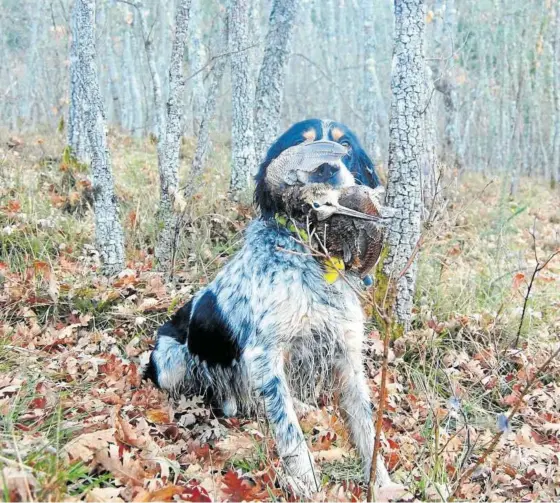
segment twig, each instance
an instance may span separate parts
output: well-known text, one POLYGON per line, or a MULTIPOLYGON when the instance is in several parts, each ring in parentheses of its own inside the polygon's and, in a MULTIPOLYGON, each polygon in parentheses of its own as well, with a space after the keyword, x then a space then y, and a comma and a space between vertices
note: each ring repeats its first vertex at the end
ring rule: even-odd
POLYGON ((519 342, 522 328, 525 317, 529 299, 534 282, 539 272, 543 270, 556 255, 560 254, 560 249, 551 254, 544 263, 540 263, 536 250, 536 246, 535 223, 533 225, 533 231, 530 233, 533 239, 533 244, 536 263, 535 267, 533 270, 524 299, 523 307, 514 345, 517 349, 519 342))
POLYGON ((385 403, 387 383, 388 367, 389 344, 391 337, 393 321, 393 308, 396 296, 396 285, 394 281, 390 279, 387 288, 391 290, 389 305, 387 309, 384 313, 378 310, 379 315, 383 321, 384 327, 383 331, 384 333, 383 350, 381 374, 381 380, 375 427, 375 436, 367 495, 367 501, 371 502, 375 501, 375 486, 377 475, 377 465, 380 454, 382 425, 385 403))
MULTIPOLYGON (((475 464, 464 473, 459 479, 456 488, 447 501, 454 501, 464 481, 471 477, 475 470, 486 461, 488 457, 495 449, 507 428, 503 428, 495 434, 488 446, 477 460, 475 464)), ((560 353, 560 346, 552 354, 543 365, 538 368, 531 379, 528 382, 520 394, 519 398, 507 416, 506 420, 506 424, 510 424, 513 417, 519 410, 521 406, 524 402, 524 398, 538 379, 544 372, 550 364, 560 353)))
POLYGON ((353 115, 354 115, 363 123, 365 123, 365 119, 364 116, 354 109, 350 103, 346 100, 345 96, 340 87, 329 75, 320 65, 305 55, 301 53, 293 53, 291 57, 298 57, 306 61, 310 64, 314 66, 329 83, 334 86, 342 102, 346 105, 353 115))
MULTIPOLYGON (((387 389, 389 345, 396 323, 393 315, 393 311, 397 295, 397 288, 398 282, 406 273, 411 266, 422 246, 425 237, 421 235, 416 244, 407 262, 397 276, 387 276, 387 285, 382 307, 378 305, 373 294, 372 298, 374 307, 380 320, 382 321, 384 338, 383 341, 383 350, 381 372, 381 380, 375 427, 375 437, 374 442, 367 495, 367 501, 371 502, 375 501, 375 486, 377 475, 377 469, 378 459, 380 455, 382 426, 387 389)), ((378 266, 380 271, 384 265, 381 262, 378 266)))
POLYGON ((239 53, 244 52, 260 45, 260 43, 256 42, 258 43, 253 43, 245 47, 235 50, 225 52, 215 55, 208 59, 206 63, 192 74, 185 78, 185 82, 189 81, 200 73, 209 66, 217 59, 239 53))

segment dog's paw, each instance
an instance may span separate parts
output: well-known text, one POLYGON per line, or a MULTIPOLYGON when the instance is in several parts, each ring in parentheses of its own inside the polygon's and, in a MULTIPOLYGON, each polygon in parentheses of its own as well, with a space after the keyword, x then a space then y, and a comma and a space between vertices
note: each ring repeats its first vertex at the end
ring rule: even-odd
POLYGON ((222 404, 221 408, 225 417, 234 417, 236 416, 238 411, 237 402, 235 398, 236 397, 229 397, 222 402, 222 404))
POLYGON ((302 401, 294 398, 293 402, 294 406, 294 409, 299 420, 305 416, 309 413, 313 411, 317 410, 317 408, 302 401))
POLYGON ((285 490, 289 491, 294 496, 301 500, 310 500, 313 494, 317 493, 320 489, 319 484, 319 480, 313 473, 312 477, 304 476, 296 476, 285 474, 281 477, 281 484, 285 490))
POLYGON ((311 495, 319 491, 320 487, 320 478, 314 464, 310 453, 306 450, 297 456, 290 457, 289 459, 284 459, 281 480, 282 485, 294 495, 301 499, 309 499, 311 495))

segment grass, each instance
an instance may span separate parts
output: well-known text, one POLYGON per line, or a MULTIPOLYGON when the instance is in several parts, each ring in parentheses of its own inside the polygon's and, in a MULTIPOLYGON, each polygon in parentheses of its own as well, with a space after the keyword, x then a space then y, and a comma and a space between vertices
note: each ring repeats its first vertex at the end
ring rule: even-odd
MULTIPOLYGON (((188 485, 195 481, 220 499, 218 476, 228 470, 238 470, 258 484, 265 484, 271 500, 282 496, 261 472, 277 459, 269 442, 254 440, 255 428, 270 436, 262 422, 233 428, 255 449, 253 455, 232 455, 222 460, 219 441, 209 440, 210 454, 196 443, 199 430, 213 427, 210 419, 196 411, 197 429, 173 429, 182 412, 178 412, 165 425, 145 419, 174 405, 146 384, 135 381, 135 366, 146 356, 157 326, 196 290, 212 279, 224 262, 240 245, 244 228, 253 214, 247 194, 239 204, 227 200, 229 152, 223 139, 216 138, 200 188, 192 200, 187 202, 173 281, 167 285, 153 269, 158 187, 155 145, 111 133, 110 141, 117 192, 126 239, 128 273, 109 282, 96 274, 98 259, 93 246, 93 222, 83 168, 65 161, 62 136, 48 141, 30 135, 17 151, 0 150, 0 422, 2 499, 21 499, 21 491, 36 500, 85 499, 96 490, 119 489, 126 500, 143 493, 131 480, 111 470, 111 463, 68 459, 68 443, 85 434, 114 425, 117 412, 130 424, 138 438, 151 438, 150 450, 133 438, 120 443, 120 461, 131 458, 137 464, 158 456, 179 464, 182 474, 172 480, 163 475, 161 465, 146 467, 151 492, 166 484, 188 485)), ((389 386, 389 405, 384 424, 386 458, 394 474, 419 499, 441 499, 450 494, 461 471, 474 462, 496 428, 497 417, 508 410, 517 391, 560 339, 560 260, 555 260, 538 276, 521 333, 521 347, 513 349, 528 278, 534 266, 534 252, 542 259, 560 247, 559 195, 536 181, 524 180, 515 198, 503 193, 501 180, 466 174, 446 188, 447 208, 442 219, 427 231, 421 257, 412 331, 393 344, 389 386)), ((467 484, 460 496, 468 500, 508 498, 513 500, 557 497, 559 437, 546 424, 560 425, 560 367, 556 364, 544 375, 479 479, 467 484), (542 475, 534 475, 532 466, 542 466, 542 475)), ((347 499, 356 496, 360 471, 347 442, 340 440, 335 445, 345 456, 320 463, 325 487, 341 487, 347 499)), ((195 142, 188 140, 181 147, 181 180, 187 180, 195 142)), ((373 395, 379 393, 376 356, 367 361, 373 395)), ((318 419, 320 431, 333 431, 332 423, 318 419)), ((340 493, 326 489, 325 497, 340 498, 340 493)), ((368 355, 374 355, 375 339, 370 337, 368 355)))

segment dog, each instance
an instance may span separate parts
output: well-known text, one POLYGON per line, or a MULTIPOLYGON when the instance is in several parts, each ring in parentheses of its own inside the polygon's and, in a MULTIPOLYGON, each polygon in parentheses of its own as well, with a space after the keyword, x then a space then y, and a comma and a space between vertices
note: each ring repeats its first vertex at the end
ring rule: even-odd
MULTIPOLYGON (((309 118, 293 125, 272 144, 256 176, 255 202, 262 215, 250 223, 246 231, 244 245, 209 284, 201 290, 166 323, 160 327, 146 374, 160 387, 173 394, 203 394, 227 416, 253 413, 262 405, 274 432, 276 443, 290 488, 302 498, 320 489, 315 467, 295 412, 301 403, 316 401, 318 384, 328 391, 339 390, 339 404, 362 462, 365 481, 369 479, 374 437, 372 406, 364 371, 362 351, 364 328, 364 316, 356 291, 361 288, 359 276, 348 273, 343 280, 326 281, 324 264, 315 258, 277 217, 284 211, 282 199, 272 187, 267 175, 269 166, 285 150, 300 144, 328 140, 343 146, 345 153, 339 162, 324 161, 315 170, 298 175, 297 184, 322 183, 338 188, 360 183, 375 187, 380 184, 373 165, 354 134, 342 123, 309 118)), ((389 484, 390 478, 383 461, 379 458, 376 479, 380 487, 389 484)))

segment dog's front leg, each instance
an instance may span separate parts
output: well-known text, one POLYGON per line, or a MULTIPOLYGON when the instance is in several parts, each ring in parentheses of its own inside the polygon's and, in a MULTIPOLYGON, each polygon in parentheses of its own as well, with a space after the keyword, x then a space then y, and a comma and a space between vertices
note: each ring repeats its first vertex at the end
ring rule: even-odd
POLYGON ((277 449, 285 467, 288 485, 301 496, 307 496, 319 490, 318 481, 315 474, 313 458, 307 446, 295 412, 292 398, 287 383, 284 371, 283 355, 281 351, 273 351, 269 348, 259 347, 246 352, 245 356, 247 360, 252 386, 258 393, 264 405, 266 415, 274 431, 277 445, 277 449))
MULTIPOLYGON (((335 363, 337 375, 340 381, 341 390, 340 405, 343 412, 354 443, 362 460, 365 481, 369 481, 370 470, 374 443, 374 431, 372 405, 363 367, 362 350, 362 335, 360 330, 351 330, 345 334, 345 345, 335 363)), ((377 462, 376 485, 380 487, 392 484, 390 477, 381 456, 379 456, 377 462)))

